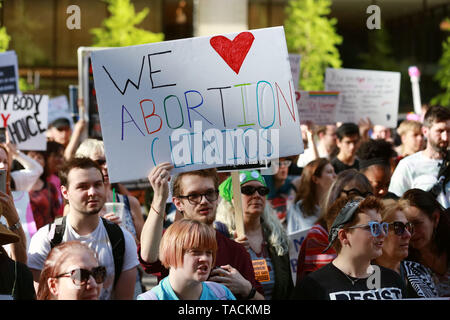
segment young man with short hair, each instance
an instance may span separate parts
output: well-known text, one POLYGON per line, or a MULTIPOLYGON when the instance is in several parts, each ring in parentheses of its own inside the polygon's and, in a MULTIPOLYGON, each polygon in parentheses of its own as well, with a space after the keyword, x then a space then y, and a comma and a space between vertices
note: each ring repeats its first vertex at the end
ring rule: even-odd
MULTIPOLYGON (((207 169, 177 174, 171 182, 172 187, 173 203, 184 218, 196 220, 212 226, 215 220, 218 201, 218 178, 216 169, 207 169)), ((140 254, 139 259, 146 273, 159 274, 161 279, 168 275, 168 270, 164 268, 159 260, 159 247, 162 236, 166 202, 169 195, 169 188, 170 172, 174 166, 168 162, 159 164, 153 168, 148 177, 150 183, 154 191, 154 195, 150 210, 141 234, 140 254)), ((215 265, 220 268, 212 271, 209 280, 221 283, 228 287, 238 299, 264 299, 261 285, 256 281, 252 264, 249 254, 242 245, 226 237, 216 230, 216 239, 218 247, 217 257, 215 265)))
MULTIPOLYGON (((449 145, 450 127, 450 110, 444 107, 438 106, 434 106, 429 108, 425 115, 422 130, 424 136, 427 140, 427 144, 425 150, 417 152, 401 160, 392 175, 389 190, 400 197, 408 190, 414 188, 418 188, 428 192, 436 184, 441 164, 447 153, 447 149, 449 145)), ((450 207, 450 182, 448 182, 442 187, 444 192, 439 192, 436 198, 444 208, 450 207)))
POLYGON ((353 168, 357 170, 359 169, 359 162, 356 157, 356 153, 359 147, 360 143, 360 134, 358 125, 351 123, 344 123, 336 130, 337 142, 337 146, 339 149, 337 156, 330 161, 333 166, 336 174, 338 174, 342 171, 353 168))
MULTIPOLYGON (((107 277, 104 283, 99 299, 106 300, 112 299, 119 300, 129 300, 133 299, 138 261, 136 252, 137 250, 135 242, 131 234, 126 229, 119 227, 123 234, 124 246, 122 269, 115 285, 115 261, 110 237, 105 224, 110 223, 100 217, 99 212, 103 208, 106 198, 106 191, 102 173, 100 168, 95 162, 88 158, 74 158, 65 164, 60 173, 62 194, 69 204, 69 211, 62 236, 61 242, 76 240, 86 244, 96 252, 98 256, 99 263, 107 268, 107 277)), ((32 272, 36 289, 38 285, 40 274, 47 256, 51 249, 51 241, 55 241, 56 223, 40 228, 31 240, 28 252, 28 266, 32 272)))

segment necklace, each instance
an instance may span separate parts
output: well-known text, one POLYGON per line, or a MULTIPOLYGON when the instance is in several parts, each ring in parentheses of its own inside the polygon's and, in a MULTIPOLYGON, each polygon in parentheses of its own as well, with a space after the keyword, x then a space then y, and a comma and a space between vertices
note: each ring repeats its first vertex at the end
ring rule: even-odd
POLYGON ((361 278, 354 278, 354 280, 344 272, 343 273, 352 284, 354 286, 357 281, 361 280, 361 278))

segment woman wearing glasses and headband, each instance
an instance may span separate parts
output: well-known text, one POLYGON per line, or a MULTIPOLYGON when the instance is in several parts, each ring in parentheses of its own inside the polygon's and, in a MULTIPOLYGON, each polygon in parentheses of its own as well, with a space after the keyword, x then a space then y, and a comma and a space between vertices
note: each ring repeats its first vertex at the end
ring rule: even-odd
POLYGON ((39 285, 37 296, 37 300, 98 300, 103 283, 106 277, 106 268, 103 266, 99 266, 95 252, 86 245, 77 241, 68 241, 53 248, 50 252, 46 260, 40 276, 39 285))
POLYGON ((331 206, 338 197, 343 196, 358 196, 365 197, 372 194, 372 187, 368 179, 361 173, 354 169, 348 169, 339 173, 326 196, 320 216, 307 234, 300 247, 297 263, 297 275, 296 284, 308 274, 319 269, 332 261, 337 256, 335 251, 332 246, 324 252, 328 245, 328 232, 326 220, 327 209, 331 206))
POLYGON ((407 206, 405 213, 408 221, 412 223, 414 227, 414 232, 411 238, 408 260, 416 261, 431 269, 433 279, 437 290, 438 296, 445 297, 450 297, 450 227, 449 210, 444 211, 438 201, 433 197, 431 193, 418 189, 411 189, 404 193, 401 199, 406 200, 407 206))
POLYGON ((402 201, 398 202, 392 199, 388 199, 383 201, 385 208, 381 213, 383 221, 389 223, 389 230, 384 242, 382 250, 383 254, 374 260, 376 264, 396 271, 401 277, 405 284, 407 297, 412 298, 429 298, 437 296, 437 292, 430 273, 430 270, 419 263, 411 261, 406 261, 410 240, 414 230, 412 223, 407 220, 404 212, 406 208, 402 201))
POLYGON ((269 190, 263 177, 258 171, 239 171, 242 199, 242 206, 245 235, 237 239, 233 198, 232 180, 230 176, 219 187, 219 191, 222 198, 218 206, 216 219, 225 224, 237 242, 242 243, 249 253, 255 270, 256 278, 261 284, 264 290, 265 300, 287 299, 290 295, 293 285, 291 277, 288 250, 288 241, 286 233, 280 222, 275 215, 266 199, 269 190))
POLYGON ((371 266, 371 261, 381 255, 383 243, 388 230, 388 223, 382 222, 380 213, 384 208, 382 202, 375 197, 370 196, 365 199, 358 197, 351 198, 345 197, 340 198, 330 207, 326 223, 329 227, 329 247, 333 245, 338 255, 332 262, 318 270, 309 274, 296 286, 293 297, 294 299, 317 300, 367 300, 390 299, 401 299, 404 295, 405 287, 400 277, 395 271, 379 266, 371 266))
POLYGON ((287 215, 287 232, 289 234, 312 227, 318 218, 320 213, 320 207, 336 177, 333 166, 331 165, 330 161, 324 158, 320 158, 312 161, 305 166, 301 175, 294 203, 288 210, 287 215))

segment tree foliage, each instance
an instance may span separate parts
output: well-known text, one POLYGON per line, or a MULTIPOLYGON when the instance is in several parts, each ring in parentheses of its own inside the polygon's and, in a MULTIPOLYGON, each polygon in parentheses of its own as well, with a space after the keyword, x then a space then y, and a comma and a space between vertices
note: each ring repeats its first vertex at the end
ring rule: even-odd
MULTIPOLYGON (((443 92, 439 94, 430 101, 433 106, 438 104, 444 106, 450 107, 450 37, 449 35, 442 45, 442 55, 439 61, 439 69, 435 76, 435 80, 437 80, 443 90, 443 92)), ((450 22, 450 18, 445 21, 448 25, 450 22)))
POLYGON ((291 0, 286 9, 287 18, 284 24, 288 49, 291 53, 297 53, 301 55, 300 79, 299 83, 302 90, 323 90, 324 86, 324 75, 327 67, 340 68, 342 63, 337 46, 342 43, 342 37, 337 34, 335 30, 337 19, 333 18, 328 18, 330 11, 331 0, 291 0))
POLYGON ((149 13, 149 9, 146 8, 136 14, 134 6, 129 0, 103 0, 108 3, 108 10, 111 15, 102 22, 102 27, 89 30, 94 36, 94 46, 105 47, 117 47, 142 44, 163 41, 165 36, 161 33, 155 33, 135 27, 142 22, 149 13))
MULTIPOLYGON (((1 27, 0 30, 0 52, 3 52, 7 50, 9 45, 10 40, 10 36, 8 35, 5 27, 1 27)), ((2 5, 2 4, 1 0, 0 3, 0 9, 2 5)))

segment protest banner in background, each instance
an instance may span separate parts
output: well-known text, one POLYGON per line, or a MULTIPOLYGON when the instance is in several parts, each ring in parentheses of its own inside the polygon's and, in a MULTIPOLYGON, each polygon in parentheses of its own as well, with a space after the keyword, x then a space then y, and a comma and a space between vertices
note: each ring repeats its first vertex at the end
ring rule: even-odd
POLYGON ((325 78, 325 86, 327 91, 337 91, 341 93, 342 97, 342 102, 337 110, 336 117, 336 121, 358 123, 359 119, 369 117, 372 123, 378 125, 383 125, 390 128, 396 128, 397 124, 400 87, 400 72, 395 72, 349 69, 335 69, 327 68, 325 78))
POLYGON ((18 73, 18 60, 15 51, 7 51, 0 54, 0 94, 18 94, 19 90, 18 73))
POLYGON ((296 282, 297 266, 298 256, 300 251, 300 247, 302 243, 310 229, 310 228, 302 230, 292 233, 288 235, 289 239, 289 251, 290 265, 292 277, 295 286, 296 282))
POLYGON ((15 144, 19 150, 46 150, 46 132, 48 124, 48 106, 49 100, 48 96, 38 95, 0 95, 0 127, 7 127, 11 142, 15 144))
POLYGON ((299 114, 301 114, 301 124, 306 124, 306 121, 312 121, 316 125, 327 125, 336 123, 336 111, 342 99, 339 92, 323 91, 298 91, 297 98, 298 96, 297 103, 299 114))
POLYGON ((70 123, 71 128, 73 128, 73 123, 72 112, 70 109, 69 103, 67 97, 68 96, 62 95, 49 99, 48 110, 48 121, 49 125, 53 121, 60 118, 64 118, 68 120, 70 123))
POLYGON ((295 90, 298 90, 299 88, 300 68, 300 66, 301 56, 297 54, 289 54, 289 59, 291 70, 293 80, 294 84, 295 90))
POLYGON ((127 47, 99 50, 91 53, 95 85, 110 180, 115 182, 145 178, 156 164, 166 161, 173 163, 177 172, 239 164, 299 154, 303 151, 299 118, 283 26, 218 36, 200 37, 127 47))

